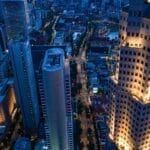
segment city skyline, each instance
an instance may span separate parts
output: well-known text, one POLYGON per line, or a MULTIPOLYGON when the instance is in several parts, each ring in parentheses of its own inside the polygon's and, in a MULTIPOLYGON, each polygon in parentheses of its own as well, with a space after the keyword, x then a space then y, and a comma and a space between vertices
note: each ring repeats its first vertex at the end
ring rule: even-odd
POLYGON ((0 3, 0 149, 29 150, 112 150, 150 150, 150 44, 150 0, 48 0, 1 0, 0 3))

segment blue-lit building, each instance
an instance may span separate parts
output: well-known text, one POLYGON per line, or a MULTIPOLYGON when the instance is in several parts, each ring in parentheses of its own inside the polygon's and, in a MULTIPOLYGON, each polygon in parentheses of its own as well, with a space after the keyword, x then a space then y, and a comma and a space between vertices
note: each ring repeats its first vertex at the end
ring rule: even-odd
POLYGON ((89 0, 81 0, 81 7, 87 9, 89 5, 89 0))
POLYGON ((46 142, 47 141, 49 149, 54 150, 62 150, 60 149, 67 150, 68 146, 67 141, 68 143, 67 134, 67 120, 66 115, 65 96, 64 76, 64 55, 62 50, 58 49, 51 49, 46 52, 42 68, 43 79, 44 93, 44 100, 42 105, 44 106, 43 112, 44 114, 43 115, 45 118, 46 142))
POLYGON ((0 24, 0 54, 2 52, 3 53, 6 49, 6 44, 7 46, 6 39, 5 28, 4 24, 0 24))
POLYGON ((3 81, 1 79, 0 84, 0 141, 4 139, 9 130, 9 128, 11 125, 14 119, 16 112, 17 108, 16 110, 16 100, 14 90, 14 85, 13 80, 5 78, 3 81))
POLYGON ((48 150, 48 148, 47 144, 45 140, 41 140, 37 141, 37 143, 35 145, 34 150, 48 150))
POLYGON ((2 13, 4 17, 4 21, 6 26, 7 34, 7 36, 8 40, 9 40, 17 36, 26 36, 27 34, 27 27, 29 26, 27 26, 29 22, 29 19, 27 13, 27 9, 26 11, 27 7, 26 0, 1 0, 0 3, 0 4, 3 9, 2 8, 2 13))
POLYGON ((64 75, 65 91, 65 96, 66 108, 67 124, 67 128, 68 144, 68 150, 74 150, 74 146, 73 131, 73 113, 72 106, 71 91, 71 85, 70 80, 71 82, 70 75, 70 65, 68 60, 66 60, 65 63, 64 71, 64 75))
POLYGON ((18 139, 17 140, 13 148, 13 150, 32 150, 31 143, 29 139, 24 137, 18 139))
POLYGON ((10 63, 9 55, 6 51, 6 38, 4 30, 4 25, 2 24, 0 24, 0 141, 4 139, 9 130, 9 128, 14 120, 15 115, 17 110, 16 99, 14 89, 14 82, 12 78, 10 78, 10 66, 9 61, 10 63))
MULTIPOLYGON (((43 59, 45 55, 45 53, 48 49, 55 48, 56 48, 56 46, 44 45, 33 45, 35 46, 31 46, 31 50, 32 54, 33 62, 35 72, 35 76, 38 89, 39 99, 40 115, 40 121, 39 132, 39 136, 41 139, 45 139, 45 134, 44 123, 45 117, 44 119, 42 105, 44 102, 43 103, 44 98, 43 100, 44 94, 43 84, 42 75, 42 67, 43 59)), ((62 49, 65 50, 65 46, 61 46, 62 49)))
POLYGON ((63 50, 59 48, 54 48, 47 50, 42 67, 43 86, 44 92, 41 98, 42 105, 43 115, 45 121, 45 125, 46 139, 49 149, 56 150, 73 150, 73 129, 72 116, 71 99, 70 80, 69 67, 67 61, 65 64, 63 50))
POLYGON ((10 53, 13 69, 14 76, 15 80, 15 88, 17 100, 21 109, 22 116, 25 129, 26 133, 29 134, 36 133, 38 128, 39 122, 39 107, 38 102, 37 91, 36 87, 34 74, 33 67, 31 52, 29 42, 23 39, 14 39, 16 40, 12 40, 9 45, 10 49, 10 53))

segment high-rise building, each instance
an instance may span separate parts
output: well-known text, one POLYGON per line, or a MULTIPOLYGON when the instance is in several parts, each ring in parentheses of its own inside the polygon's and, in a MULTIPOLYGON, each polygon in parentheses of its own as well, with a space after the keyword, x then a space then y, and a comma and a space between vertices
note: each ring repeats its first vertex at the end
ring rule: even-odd
POLYGON ((71 101, 70 96, 71 96, 70 89, 68 89, 70 85, 69 83, 69 79, 68 74, 66 69, 66 75, 65 77, 64 62, 64 54, 61 48, 53 48, 51 49, 50 49, 46 52, 42 68, 43 78, 44 95, 42 101, 43 111, 43 115, 45 119, 46 140, 48 144, 49 149, 58 150, 73 150, 73 144, 72 121, 71 105, 70 102, 71 101))
POLYGON ((0 50, 1 52, 0 53, 3 53, 6 49, 6 39, 5 32, 5 28, 3 24, 0 24, 0 50))
POLYGON ((4 137, 5 139, 7 132, 8 134, 9 128, 10 127, 16 113, 16 99, 14 89, 14 84, 12 80, 10 79, 5 78, 3 81, 0 81, 0 142, 4 137))
POLYGON ((41 140, 37 141, 37 143, 35 145, 34 150, 48 150, 48 147, 45 140, 41 140))
POLYGON ((118 17, 118 20, 120 18, 121 10, 124 6, 129 4, 129 0, 114 0, 114 4, 116 16, 118 17))
POLYGON ((10 42, 10 53, 13 69, 13 71, 15 79, 15 89, 17 100, 21 109, 22 116, 25 129, 26 133, 29 134, 36 133, 38 128, 39 120, 39 109, 38 100, 34 75, 32 59, 31 52, 29 44, 29 42, 23 39, 15 39, 10 42))
POLYGON ((89 5, 89 0, 81 0, 81 7, 87 9, 89 5))
POLYGON ((29 18, 27 12, 28 12, 27 9, 27 4, 26 0, 1 0, 0 2, 2 9, 3 7, 2 11, 4 18, 5 26, 6 24, 7 36, 8 40, 9 40, 15 37, 20 36, 26 36, 27 34, 27 28, 28 28, 27 24, 29 24, 29 18))
POLYGON ((121 147, 122 147, 126 150, 134 150, 132 149, 141 150, 150 150, 150 88, 150 12, 149 14, 150 8, 150 4, 143 0, 130 0, 130 6, 124 7, 121 17, 120 24, 119 29, 120 27, 120 45, 119 68, 117 74, 111 78, 110 83, 110 98, 111 102, 110 109, 110 123, 109 121, 110 129, 110 135, 113 140, 121 147))
POLYGON ((102 0, 101 3, 101 11, 106 12, 106 7, 109 2, 109 0, 102 0))
POLYGON ((66 107, 67 124, 67 128, 68 142, 68 150, 74 150, 74 146, 73 131, 73 112, 72 108, 71 95, 71 85, 70 80, 71 82, 70 75, 70 67, 69 60, 66 59, 65 62, 64 71, 64 75, 65 91, 66 107))
POLYGON ((18 138, 13 148, 13 150, 31 150, 32 149, 30 139, 29 139, 25 137, 20 137, 22 138, 18 138))

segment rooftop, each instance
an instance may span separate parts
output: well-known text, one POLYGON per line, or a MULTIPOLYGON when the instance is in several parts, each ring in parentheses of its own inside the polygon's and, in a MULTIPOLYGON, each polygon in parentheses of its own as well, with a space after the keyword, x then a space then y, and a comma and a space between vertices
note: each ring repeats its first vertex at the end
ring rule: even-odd
POLYGON ((53 71, 59 69, 63 66, 64 62, 64 53, 62 49, 58 48, 53 48, 51 49, 50 49, 46 51, 44 60, 43 64, 43 68, 50 71, 50 70, 53 71))
POLYGON ((17 140, 14 146, 13 150, 28 150, 26 149, 31 150, 31 143, 29 139, 24 137, 22 137, 18 139, 17 140))
MULTIPOLYGON (((144 18, 149 18, 150 20, 150 12, 149 14, 150 8, 150 3, 145 3, 144 7, 145 5, 143 15, 144 18)), ((128 5, 124 7, 123 10, 124 12, 128 12, 130 8, 130 6, 128 5)))
MULTIPOLYGON (((145 10, 143 15, 144 15, 145 18, 149 18, 150 20, 150 6, 148 6, 145 10)), ((149 3, 149 5, 150 5, 150 4, 149 3)))

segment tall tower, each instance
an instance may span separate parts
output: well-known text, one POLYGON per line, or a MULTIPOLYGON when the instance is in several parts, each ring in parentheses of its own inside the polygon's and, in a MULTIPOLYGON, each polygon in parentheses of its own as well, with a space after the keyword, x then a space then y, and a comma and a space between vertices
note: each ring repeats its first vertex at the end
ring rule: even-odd
POLYGON ((124 6, 129 4, 129 0, 114 0, 114 5, 116 14, 119 20, 121 12, 121 11, 124 6))
POLYGON ((81 3, 81 7, 87 9, 89 5, 89 0, 82 0, 81 3))
POLYGON ((15 78, 15 88, 17 99, 18 102, 21 109, 22 116, 25 129, 27 134, 37 133, 37 130, 39 122, 39 108, 37 94, 35 82, 31 53, 29 42, 23 39, 15 39, 10 42, 10 53, 13 69, 14 74, 15 78))
POLYGON ((29 16, 28 18, 27 4, 26 0, 1 0, 0 2, 2 9, 3 7, 2 12, 4 18, 5 26, 6 24, 7 36, 8 40, 9 40, 15 37, 20 36, 27 36, 27 30, 29 22, 29 16))
POLYGON ((150 89, 150 44, 149 39, 150 41, 150 17, 149 13, 150 9, 150 4, 143 0, 130 0, 130 6, 128 6, 123 9, 122 16, 120 22, 120 50, 119 71, 118 78, 112 77, 110 81, 110 99, 111 97, 110 113, 111 113, 109 125, 110 125, 110 135, 118 145, 126 150, 134 150, 132 149, 141 150, 150 150, 150 89))
POLYGON ((65 77, 65 93, 66 103, 66 107, 67 123, 67 127, 68 143, 68 150, 74 150, 74 146, 73 131, 73 112, 72 108, 71 95, 71 85, 70 80, 71 82, 70 75, 70 66, 69 61, 67 58, 65 61, 64 75, 65 77))
POLYGON ((5 30, 4 25, 1 24, 0 27, 0 56, 1 54, 1 53, 5 52, 6 48, 6 42, 5 33, 4 28, 5 30))
POLYGON ((67 127, 66 104, 65 97, 65 92, 64 73, 64 55, 62 50, 57 48, 52 48, 54 49, 50 49, 46 52, 42 68, 43 76, 44 94, 45 100, 43 100, 43 104, 45 108, 44 110, 45 110, 43 115, 45 119, 46 141, 47 140, 48 145, 49 149, 54 150, 68 150, 68 146, 67 127))

